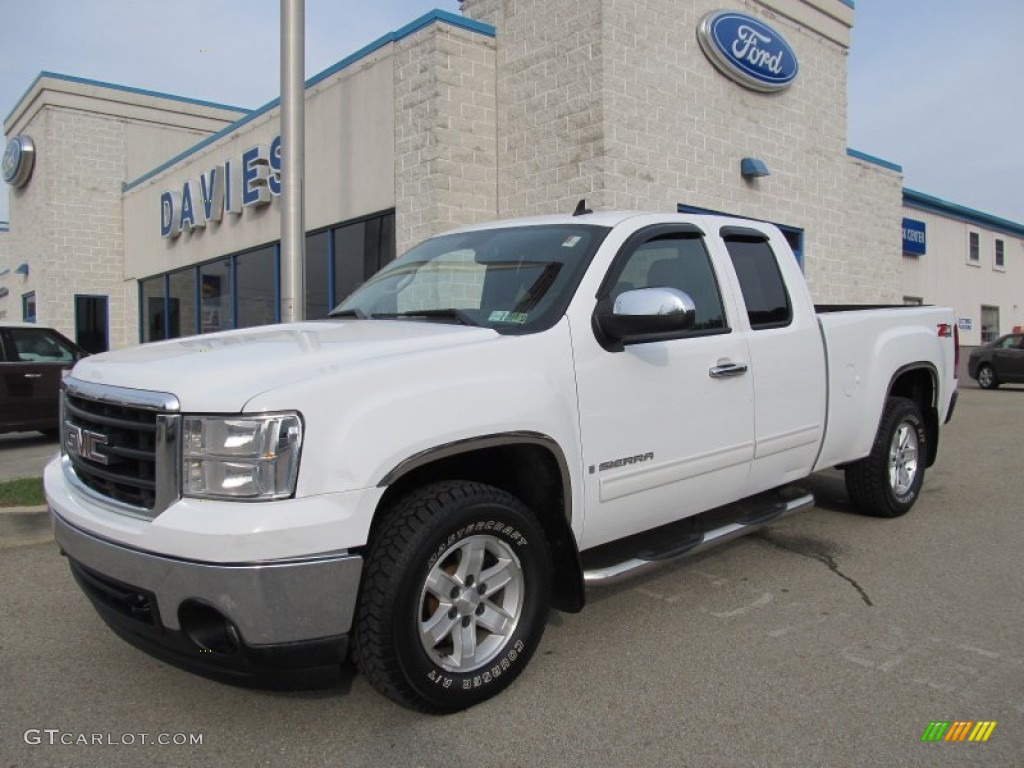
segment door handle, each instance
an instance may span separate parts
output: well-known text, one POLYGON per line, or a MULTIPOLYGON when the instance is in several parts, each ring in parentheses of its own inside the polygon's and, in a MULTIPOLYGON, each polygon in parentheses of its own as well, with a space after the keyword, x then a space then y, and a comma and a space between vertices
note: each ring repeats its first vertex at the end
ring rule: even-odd
POLYGON ((33 373, 27 373, 29 374, 24 374, 24 378, 33 379, 41 378, 43 374, 33 373))
POLYGON ((709 371, 709 375, 713 378, 723 378, 739 376, 747 373, 748 367, 746 363, 727 363, 712 367, 709 371))

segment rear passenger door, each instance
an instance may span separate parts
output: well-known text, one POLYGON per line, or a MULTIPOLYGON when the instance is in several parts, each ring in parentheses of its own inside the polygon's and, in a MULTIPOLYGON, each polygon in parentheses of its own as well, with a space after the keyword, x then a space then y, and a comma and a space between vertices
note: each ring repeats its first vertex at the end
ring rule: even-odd
POLYGON ((747 338, 750 360, 750 373, 755 394, 754 415, 754 455, 747 486, 747 496, 806 476, 815 463, 824 431, 827 386, 824 348, 813 305, 803 285, 803 276, 784 239, 779 235, 775 238, 753 228, 724 226, 718 234, 732 264, 745 313, 738 321, 747 338))

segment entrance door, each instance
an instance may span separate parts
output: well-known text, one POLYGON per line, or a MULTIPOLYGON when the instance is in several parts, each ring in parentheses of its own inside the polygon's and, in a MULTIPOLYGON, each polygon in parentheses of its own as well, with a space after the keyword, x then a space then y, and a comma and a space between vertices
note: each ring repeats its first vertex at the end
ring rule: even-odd
POLYGON ((91 354, 109 351, 108 296, 95 296, 75 295, 76 343, 91 354))

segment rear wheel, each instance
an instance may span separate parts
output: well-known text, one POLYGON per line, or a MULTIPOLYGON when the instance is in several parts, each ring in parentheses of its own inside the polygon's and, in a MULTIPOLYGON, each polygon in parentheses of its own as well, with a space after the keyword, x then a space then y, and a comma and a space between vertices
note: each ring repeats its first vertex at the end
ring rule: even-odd
POLYGON ((978 374, 977 379, 980 387, 984 389, 994 389, 998 387, 998 382, 994 370, 991 366, 986 364, 981 366, 978 370, 978 374))
POLYGON ((454 481, 425 486, 395 505, 370 543, 356 618, 353 653, 357 666, 376 689, 401 705, 429 712, 450 712, 464 709, 499 693, 521 673, 539 643, 547 620, 550 589, 550 558, 542 529, 522 501, 504 491, 477 483, 454 481))
POLYGON ((906 513, 916 502, 923 482, 927 452, 927 432, 917 403, 905 398, 891 396, 886 403, 870 455, 848 466, 846 470, 846 487, 852 502, 863 513, 880 517, 897 517, 906 513))

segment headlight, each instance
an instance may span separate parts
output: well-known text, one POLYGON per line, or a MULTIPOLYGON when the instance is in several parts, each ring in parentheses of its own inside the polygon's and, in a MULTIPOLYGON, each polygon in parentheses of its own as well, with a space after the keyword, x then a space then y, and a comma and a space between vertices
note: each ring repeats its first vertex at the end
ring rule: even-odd
POLYGON ((255 500, 281 499, 293 495, 296 483, 302 437, 302 422, 297 412, 248 416, 183 416, 183 495, 192 497, 255 500))

